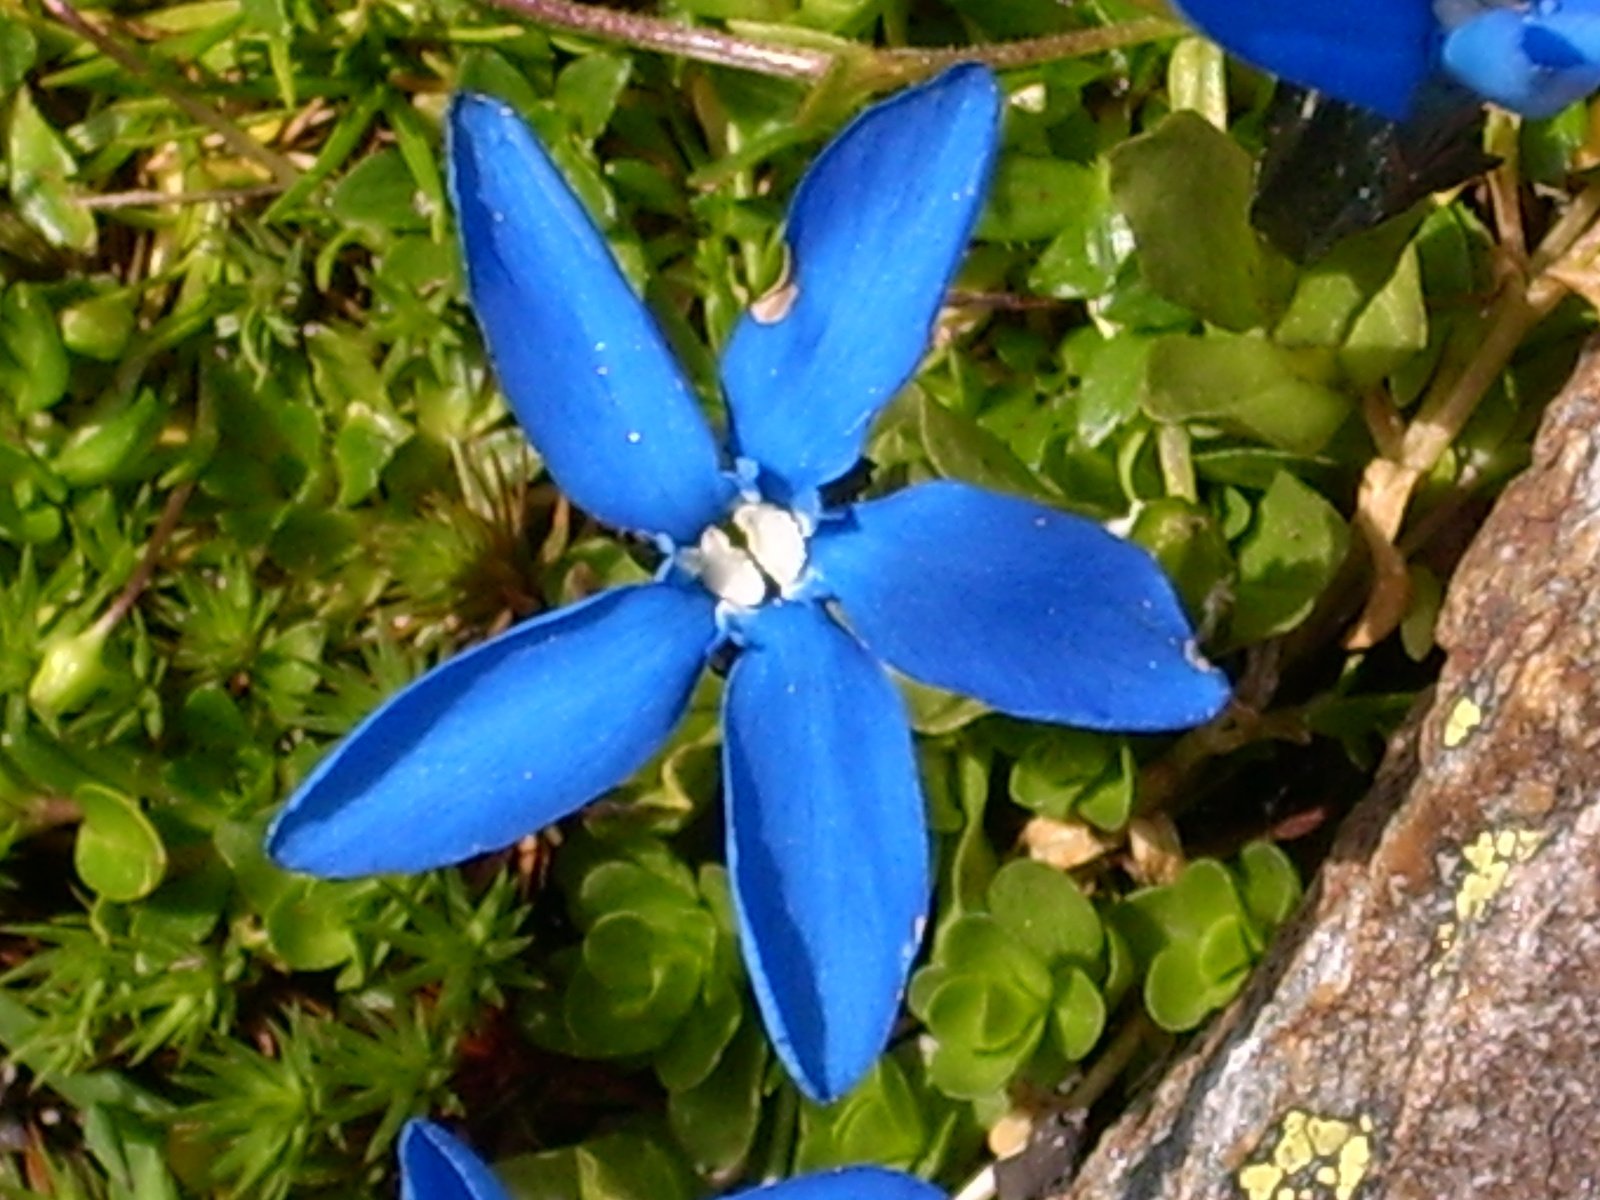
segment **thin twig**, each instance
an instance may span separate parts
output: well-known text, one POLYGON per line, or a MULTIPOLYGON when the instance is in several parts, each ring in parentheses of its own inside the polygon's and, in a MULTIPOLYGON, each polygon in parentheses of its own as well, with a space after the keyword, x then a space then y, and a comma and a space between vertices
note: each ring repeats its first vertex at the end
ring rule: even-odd
POLYGON ((156 525, 152 531, 136 568, 119 594, 97 621, 95 628, 103 634, 115 627, 132 608, 149 584, 167 542, 175 531, 182 512, 194 489, 194 481, 188 481, 175 488, 168 496, 156 525))
POLYGON ((1137 1009, 1121 1028, 1111 1043, 1071 1089, 1063 1100, 1062 1107, 1068 1111, 1091 1108, 1123 1072, 1138 1050, 1158 1030, 1143 1007, 1137 1009))
POLYGON ((236 153, 255 162, 267 170, 282 188, 288 188, 298 179, 300 172, 294 164, 247 135, 222 113, 199 101, 158 76, 141 58, 103 30, 88 20, 67 0, 42 0, 43 6, 55 19, 78 34, 127 71, 136 76, 198 123, 212 130, 236 153))
POLYGON ((491 0, 496 6, 521 15, 542 26, 696 60, 785 78, 814 79, 822 77, 833 66, 834 56, 824 51, 761 42, 712 30, 570 0, 491 0))
POLYGON ((285 191, 285 184, 273 183, 251 187, 170 193, 157 190, 133 190, 97 195, 75 197, 72 201, 78 207, 90 209, 109 209, 151 206, 183 206, 210 203, 228 203, 278 195, 285 191))
POLYGON ((708 63, 797 80, 819 80, 840 65, 846 54, 859 61, 861 78, 875 88, 886 88, 928 76, 958 62, 977 61, 1003 70, 1096 53, 1180 34, 1183 27, 1171 21, 1152 17, 1033 39, 964 48, 873 50, 862 46, 839 52, 771 42, 573 0, 489 0, 498 7, 520 15, 541 26, 708 63))

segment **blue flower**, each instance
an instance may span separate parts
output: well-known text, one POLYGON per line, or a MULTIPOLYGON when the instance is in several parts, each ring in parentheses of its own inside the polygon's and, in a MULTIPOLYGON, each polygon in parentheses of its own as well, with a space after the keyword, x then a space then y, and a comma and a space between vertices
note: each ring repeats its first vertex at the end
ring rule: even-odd
MULTIPOLYGON (((412 1119, 401 1131, 398 1154, 401 1173, 401 1200, 511 1200, 508 1192, 483 1162, 460 1141, 436 1123, 412 1119)), ((879 1167, 851 1167, 808 1175, 736 1193, 725 1200, 946 1200, 944 1193, 934 1186, 912 1176, 879 1167)))
POLYGON ((533 619, 445 663, 390 700, 319 764, 270 831, 269 851, 284 866, 333 877, 425 870, 502 847, 561 818, 639 770, 669 738, 713 648, 738 648, 723 693, 727 858, 749 976, 776 1049, 801 1088, 819 1100, 843 1094, 886 1044, 929 906, 928 837, 907 713, 880 660, 913 677, 1020 716, 1103 729, 1166 730, 1207 720, 1227 700, 1226 680, 1198 658, 1181 604, 1149 555, 1085 519, 953 482, 935 482, 850 507, 827 508, 818 492, 857 463, 872 418, 914 372, 982 201, 997 139, 999 89, 988 70, 967 65, 864 113, 823 153, 800 186, 786 224, 789 277, 737 324, 721 363, 732 434, 725 461, 692 391, 600 235, 538 141, 504 103, 475 95, 458 98, 450 114, 450 161, 470 294, 505 393, 555 479, 576 503, 611 526, 652 536, 667 555, 662 575, 533 619))
POLYGON ((1600 88, 1600 0, 1529 0, 1525 3, 1471 0, 1173 0, 1182 15, 1226 49, 1262 69, 1399 121, 1414 115, 1443 80, 1450 80, 1476 96, 1531 118, 1549 117, 1600 88))

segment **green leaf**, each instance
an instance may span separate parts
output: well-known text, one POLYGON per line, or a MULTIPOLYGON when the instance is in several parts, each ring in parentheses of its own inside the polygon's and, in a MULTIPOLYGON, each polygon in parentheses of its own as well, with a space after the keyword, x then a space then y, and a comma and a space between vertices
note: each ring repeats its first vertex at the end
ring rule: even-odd
POLYGON ((1005 443, 971 419, 951 411, 922 389, 916 389, 916 403, 922 444, 929 461, 942 476, 959 480, 992 490, 1037 499, 1054 491, 1021 461, 1005 443))
POLYGON ((1341 564, 1348 546, 1349 532, 1344 520, 1325 498, 1287 472, 1279 472, 1258 506, 1254 525, 1241 544, 1238 556, 1240 575, 1230 633, 1236 643, 1249 644, 1289 631, 1305 619, 1341 564))
POLYGON ((1248 218, 1255 169, 1248 153, 1194 112, 1175 112, 1150 133, 1123 142, 1110 153, 1112 198, 1131 224, 1144 277, 1156 291, 1213 324, 1238 332, 1259 327, 1269 321, 1287 277, 1285 265, 1262 246, 1248 218))
POLYGON ((75 634, 54 634, 44 642, 39 666, 29 684, 27 695, 36 712, 48 719, 82 710, 110 681, 111 677, 104 660, 104 647, 111 628, 97 623, 75 634))
POLYGON ((28 88, 18 89, 13 102, 8 138, 9 191, 21 217, 54 246, 87 255, 95 252, 97 242, 96 225, 91 211, 74 203, 78 192, 68 181, 77 173, 77 162, 65 143, 38 112, 28 88))
POLYGON ((977 1101, 988 1099, 999 1093, 1018 1072, 1032 1053, 1033 1045, 1021 1045, 1011 1050, 997 1053, 975 1052, 963 1046, 941 1044, 936 1045, 928 1066, 928 1082, 951 1098, 977 1101))
POLYGON ((1105 179, 1101 169, 1052 158, 1009 153, 1000 159, 990 190, 988 205, 978 224, 975 237, 988 241, 1037 241, 1056 238, 1075 226, 1082 230, 1086 212, 1105 211, 1107 201, 1105 179))
POLYGON ((81 880, 101 897, 125 903, 138 900, 154 891, 165 875, 168 853, 158 833, 143 813, 137 801, 123 793, 99 784, 84 784, 73 793, 84 814, 74 846, 74 864, 81 880))
POLYGON ((1016 803, 1035 812, 1057 819, 1064 819, 1072 813, 1075 804, 1103 776, 1112 769, 1117 759, 1117 740, 1106 735, 1075 729, 1044 730, 1030 742, 1012 769, 1009 778, 1009 794, 1016 803))
POLYGON ((669 1092, 667 1103, 668 1121, 680 1145, 701 1174, 721 1175, 736 1169, 750 1152, 762 1115, 762 1086, 768 1063, 767 1041, 757 1021, 746 1022, 719 1060, 715 1070, 692 1087, 669 1092))
POLYGON ((401 420, 361 402, 353 402, 345 409, 345 420, 334 442, 334 460, 339 480, 338 505, 349 507, 367 498, 378 488, 383 470, 393 459, 396 453, 412 436, 412 430, 401 420))
POLYGON ((592 142, 603 132, 632 74, 632 58, 622 55, 593 51, 577 59, 564 68, 557 78, 554 96, 556 106, 573 119, 583 140, 592 142))
POLYGON ((1154 959, 1146 976, 1143 993, 1146 1008, 1155 1024, 1170 1032, 1186 1032, 1197 1027, 1216 1006, 1212 985, 1199 968, 1197 946, 1190 941, 1172 946, 1154 959))
POLYGON ((1257 840, 1249 843, 1240 850, 1236 864, 1242 898, 1246 909, 1252 917, 1265 926, 1274 927, 1286 920, 1300 900, 1302 889, 1298 872, 1288 856, 1274 843, 1257 840))
POLYGON ((1165 421, 1215 421, 1278 448, 1304 455, 1315 454, 1326 445, 1353 408, 1350 398, 1307 375, 1319 364, 1311 352, 1293 353, 1263 339, 1214 332, 1204 337, 1170 336, 1159 339, 1151 349, 1145 409, 1153 419, 1165 421))
POLYGON ((1105 295, 1112 290, 1125 254, 1123 232, 1127 226, 1111 202, 1109 168, 1103 159, 1084 169, 1086 176, 1077 190, 1075 206, 1065 215, 1061 227, 1036 261, 1027 278, 1030 290, 1059 299, 1094 299, 1105 295))
POLYGON ((900 1065, 891 1057, 882 1057, 847 1096, 824 1107, 806 1101, 801 1110, 800 1132, 793 1168, 796 1174, 839 1168, 864 1163, 873 1163, 904 1171, 911 1170, 928 1148, 929 1130, 922 1106, 900 1065))
POLYGON ((295 74, 290 56, 293 27, 288 14, 286 0, 241 0, 241 10, 249 27, 264 36, 268 44, 269 61, 284 107, 291 110, 296 107, 295 74))
MULTIPOLYGON (((136 328, 136 317, 133 306, 127 295, 120 293, 101 293, 81 300, 62 310, 60 317, 61 340, 66 348, 74 353, 103 362, 115 362, 122 356, 136 328)), ((66 376, 66 365, 63 360, 61 378, 64 387, 66 376)))
POLYGON ((70 376, 70 366, 54 314, 40 289, 31 284, 19 282, 6 289, 0 301, 0 389, 12 403, 18 416, 26 417, 50 408, 65 396, 70 376))
POLYGON ((1237 570, 1215 515, 1199 505, 1173 496, 1147 501, 1139 510, 1129 538, 1152 552, 1181 595, 1192 618, 1200 618, 1214 609, 1215 603, 1228 589, 1237 570))
POLYGON ((1240 982, 1254 961, 1256 946, 1242 917, 1235 916, 1222 919, 1206 930, 1198 941, 1197 965, 1202 975, 1213 982, 1217 989, 1240 982))
POLYGON ((1137 778, 1137 769, 1130 747, 1124 742, 1114 763, 1082 792, 1074 804, 1074 813, 1103 831, 1110 832, 1118 830, 1125 826, 1131 816, 1137 778))
POLYGON ((37 39, 26 24, 11 15, 0 17, 0 100, 4 99, 23 83, 27 75, 33 68, 37 55, 37 39))
POLYGON ((654 1139, 630 1133, 618 1133, 586 1142, 576 1150, 580 1200, 695 1200, 699 1189, 686 1165, 654 1139))
POLYGON ((1102 926, 1097 912, 1069 875, 1047 865, 1020 858, 1002 867, 990 885, 989 900, 991 914, 1009 933, 1051 966, 1064 960, 1092 970, 1099 968, 1103 945, 1102 926))
POLYGON ((1090 977, 1079 967, 1073 966, 1057 973, 1055 998, 1051 1010, 1051 1028, 1057 1047, 1069 1062, 1076 1062, 1086 1057, 1098 1042, 1105 1028, 1107 1007, 1105 999, 1090 977))
POLYGON ((1408 246, 1392 276, 1356 319, 1340 352, 1339 361, 1346 375, 1359 387, 1373 386, 1427 346, 1429 327, 1417 253, 1408 246))
POLYGON ((399 149, 387 149, 363 159, 342 178, 331 194, 328 208, 343 224, 363 228, 386 246, 399 233, 426 230, 430 225, 418 206, 419 189, 417 181, 399 149))
POLYGON ((291 969, 303 971, 325 971, 340 965, 353 957, 358 949, 347 909, 350 886, 300 878, 285 877, 290 884, 264 914, 264 928, 272 948, 291 969))
POLYGON ((692 1012, 690 1018, 681 1022, 671 1037, 655 1056, 654 1067, 662 1085, 672 1093, 695 1089, 714 1073, 744 1022, 745 1009, 738 992, 732 988, 713 989, 692 1012))
POLYGON ((79 424, 57 454, 51 465, 60 477, 76 487, 90 487, 120 479, 137 472, 144 458, 154 445, 167 416, 166 407, 152 390, 144 389, 131 401, 79 424))
POLYGON ((1041 998, 1004 980, 974 975, 956 975, 947 979, 930 996, 925 1007, 925 1021, 938 1040, 983 1053, 1011 1052, 1024 1045, 1031 1046, 1038 1035, 1042 1014, 1041 998))
POLYGON ((1422 216, 1420 208, 1414 219, 1392 221, 1340 242, 1331 252, 1303 270, 1289 303, 1273 333, 1274 340, 1287 347, 1304 346, 1338 347, 1344 343, 1355 320, 1392 277, 1422 216))

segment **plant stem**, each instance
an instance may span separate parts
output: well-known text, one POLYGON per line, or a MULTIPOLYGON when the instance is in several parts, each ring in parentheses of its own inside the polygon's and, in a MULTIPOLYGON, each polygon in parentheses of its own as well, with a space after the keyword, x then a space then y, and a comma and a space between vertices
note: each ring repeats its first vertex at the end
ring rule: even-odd
POLYGON ((168 496, 160 516, 145 546, 138 564, 122 590, 96 622, 96 629, 108 634, 128 613, 148 586, 167 542, 175 531, 182 512, 194 489, 193 480, 177 486, 168 496))
POLYGON ((520 15, 540 26, 694 60, 778 77, 812 81, 820 79, 850 60, 874 91, 924 78, 958 62, 977 61, 1002 70, 1097 53, 1179 34, 1183 28, 1173 21, 1153 17, 1032 39, 963 48, 877 50, 852 45, 835 50, 769 41, 572 0, 490 0, 495 6, 520 15))

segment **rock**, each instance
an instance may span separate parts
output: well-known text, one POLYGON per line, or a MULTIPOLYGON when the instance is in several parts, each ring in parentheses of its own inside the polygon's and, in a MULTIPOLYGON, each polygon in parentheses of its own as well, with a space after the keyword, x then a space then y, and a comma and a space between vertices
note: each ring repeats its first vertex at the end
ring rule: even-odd
POLYGON ((1304 905, 1242 996, 1137 1109, 1107 1132, 1061 1200, 1569 1200, 1600 1195, 1600 353, 1592 347, 1544 419, 1530 469, 1506 490, 1455 572, 1437 634, 1449 657, 1433 695, 1395 739, 1372 791, 1347 820, 1304 905))

